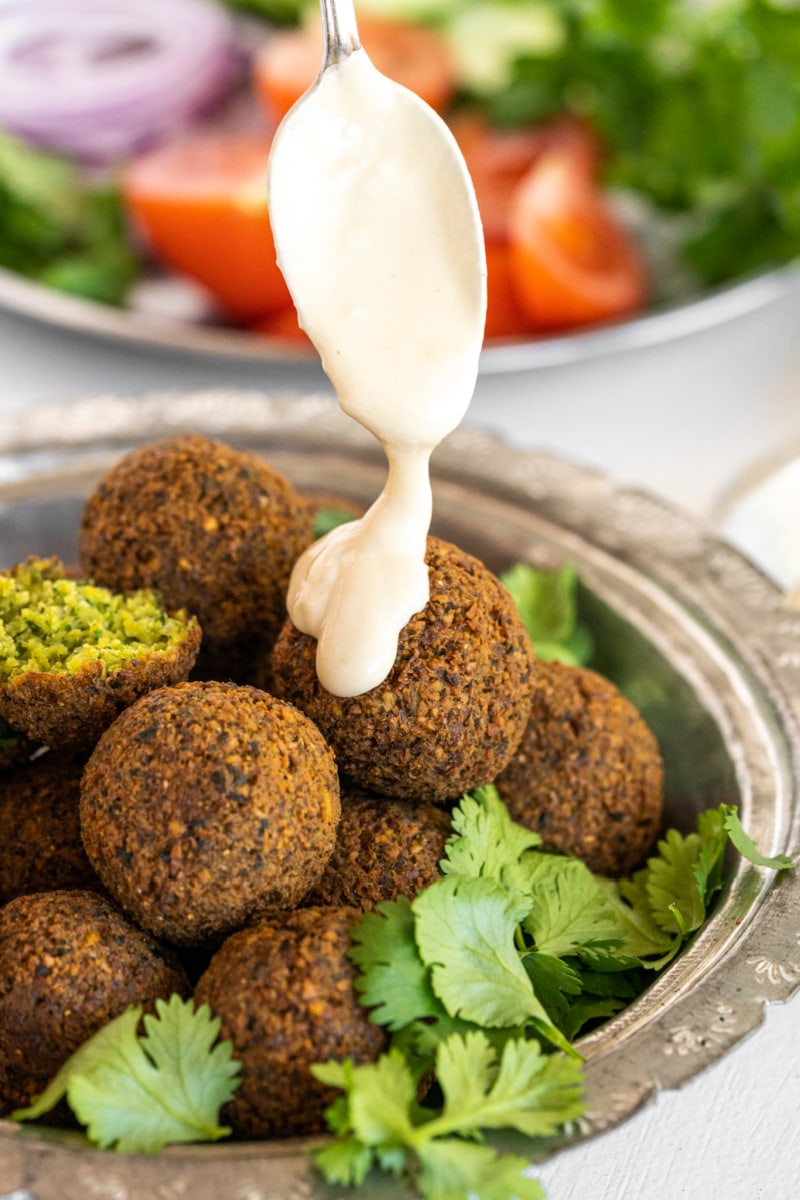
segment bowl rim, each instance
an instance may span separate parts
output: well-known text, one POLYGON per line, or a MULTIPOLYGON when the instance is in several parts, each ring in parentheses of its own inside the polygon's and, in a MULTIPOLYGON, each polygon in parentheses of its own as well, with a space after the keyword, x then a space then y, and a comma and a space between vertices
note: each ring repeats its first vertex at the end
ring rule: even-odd
MULTIPOLYGON (((479 367, 482 376, 541 370, 587 362, 676 340, 711 329, 761 309, 800 291, 800 262, 790 262, 624 320, 587 329, 521 340, 499 340, 483 348, 479 367)), ((319 365, 316 353, 306 345, 285 338, 262 336, 237 328, 170 319, 123 307, 116 307, 54 290, 5 268, 0 268, 0 306, 8 311, 59 328, 122 343, 162 349, 202 357, 254 363, 273 363, 296 369, 319 365)))

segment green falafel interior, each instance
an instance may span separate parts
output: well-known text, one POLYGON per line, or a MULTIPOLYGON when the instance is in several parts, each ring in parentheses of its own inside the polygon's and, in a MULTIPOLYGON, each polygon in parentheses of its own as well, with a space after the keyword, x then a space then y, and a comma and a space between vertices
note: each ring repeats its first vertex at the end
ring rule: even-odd
POLYGON ((85 581, 67 579, 63 565, 57 558, 41 559, 31 558, 0 575, 0 681, 7 682, 30 672, 76 674, 90 664, 100 662, 107 674, 146 654, 168 650, 180 643, 195 618, 167 614, 157 592, 145 589, 123 595, 85 581))

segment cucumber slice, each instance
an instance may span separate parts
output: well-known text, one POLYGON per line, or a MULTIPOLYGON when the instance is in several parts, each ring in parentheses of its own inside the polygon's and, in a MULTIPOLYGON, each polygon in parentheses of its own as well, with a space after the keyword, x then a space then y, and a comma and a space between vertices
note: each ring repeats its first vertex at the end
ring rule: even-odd
POLYGON ((437 24, 450 19, 452 15, 464 8, 465 0, 356 0, 357 13, 363 12, 386 18, 425 21, 437 24))
POLYGON ((458 73, 463 86, 477 93, 491 94, 502 90, 511 83, 513 63, 520 57, 552 58, 559 53, 565 42, 566 32, 563 22, 553 8, 544 3, 536 2, 521 3, 517 2, 498 3, 486 1, 463 8, 448 21, 444 31, 454 57, 458 73))

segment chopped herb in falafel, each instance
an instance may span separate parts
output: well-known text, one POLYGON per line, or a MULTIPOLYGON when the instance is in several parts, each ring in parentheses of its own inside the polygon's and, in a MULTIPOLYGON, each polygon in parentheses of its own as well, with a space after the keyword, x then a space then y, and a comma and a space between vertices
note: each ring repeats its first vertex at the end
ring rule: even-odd
POLYGON ((146 651, 165 650, 177 645, 186 636, 186 621, 167 614, 157 593, 148 589, 123 595, 89 583, 67 579, 59 559, 29 559, 0 575, 0 681, 7 682, 30 671, 76 674, 90 663, 101 662, 108 673, 130 662, 146 651))

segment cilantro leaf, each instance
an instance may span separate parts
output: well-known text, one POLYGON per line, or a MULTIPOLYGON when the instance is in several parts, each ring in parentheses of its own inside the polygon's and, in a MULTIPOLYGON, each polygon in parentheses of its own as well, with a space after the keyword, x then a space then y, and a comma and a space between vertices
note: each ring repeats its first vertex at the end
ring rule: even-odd
POLYGON ((704 895, 701 891, 695 871, 700 864, 700 854, 704 844, 696 832, 685 836, 675 829, 669 829, 658 845, 659 854, 648 861, 646 887, 655 923, 666 932, 686 934, 699 928, 705 919, 706 911, 704 895))
POLYGON ((550 855, 553 864, 546 875, 532 890, 532 906, 523 926, 533 937, 537 950, 558 957, 573 955, 585 948, 622 944, 622 939, 613 914, 595 877, 586 865, 578 859, 550 855))
POLYGON ((349 523, 355 519, 353 513, 341 509, 334 506, 328 506, 315 511, 313 515, 313 536, 316 541, 338 526, 349 523))
POLYGON ((537 996, 559 1027, 563 1029, 562 1021, 574 1000, 582 991, 581 980, 575 968, 559 957, 535 951, 523 957, 523 962, 537 996))
POLYGON ((495 787, 490 785, 464 796, 452 814, 454 834, 447 842, 441 868, 444 874, 458 875, 468 878, 485 876, 497 880, 511 893, 525 894, 527 877, 521 863, 527 851, 541 844, 540 836, 512 820, 495 787))
POLYGON ((374 912, 366 913, 351 931, 353 945, 348 956, 362 971, 354 983, 363 1004, 372 1009, 372 1020, 398 1031, 416 1019, 438 1016, 444 1012, 431 987, 428 969, 420 956, 415 937, 415 924, 410 902, 404 896, 393 900, 379 903, 374 912))
POLYGON ((738 817, 737 808, 723 804, 719 807, 722 814, 724 828, 734 846, 740 855, 753 864, 777 870, 789 869, 793 867, 793 861, 790 856, 783 854, 771 856, 764 856, 757 849, 752 840, 745 832, 738 817))
POLYGON ((431 969, 431 985, 450 1014, 488 1026, 508 1026, 521 1024, 531 1017, 547 1017, 537 1002, 519 956, 515 941, 517 925, 527 910, 492 879, 446 876, 420 893, 412 903, 416 924, 416 938, 422 958, 431 969))
POLYGON ((544 661, 558 660, 572 666, 580 666, 588 662, 593 651, 592 639, 587 628, 579 623, 577 612, 577 572, 570 563, 554 570, 537 569, 526 563, 519 562, 500 575, 501 581, 512 596, 525 626, 533 642, 537 657, 544 661))
POLYGON ((419 1154, 422 1170, 418 1180, 419 1189, 426 1200, 521 1200, 544 1200, 545 1194, 541 1184, 530 1176, 530 1164, 524 1159, 517 1156, 501 1156, 489 1147, 469 1144, 455 1138, 432 1141, 420 1148, 419 1154))
POLYGON ((216 1043, 220 1024, 205 1005, 195 1010, 194 1002, 173 994, 169 1001, 156 1000, 157 1015, 144 1016, 145 1035, 138 1034, 142 1008, 134 1006, 99 1030, 65 1064, 45 1092, 27 1109, 14 1114, 16 1120, 32 1119, 51 1109, 64 1095, 92 1141, 102 1148, 113 1147, 125 1153, 156 1153, 167 1144, 217 1140, 231 1132, 218 1124, 219 1108, 234 1095, 241 1067, 232 1057, 231 1042, 216 1043))
POLYGON ((582 1099, 583 1071, 581 1064, 572 1059, 556 1055, 545 1055, 535 1040, 514 1039, 506 1042, 498 1064, 496 1052, 482 1032, 478 1031, 462 1037, 452 1037, 442 1044, 437 1055, 437 1077, 445 1099, 441 1115, 432 1121, 426 1132, 431 1137, 441 1130, 475 1136, 480 1128, 512 1128, 529 1136, 549 1136, 563 1124, 585 1111, 582 1099))
POLYGON ((440 1110, 422 1109, 417 1101, 414 1076, 395 1047, 374 1063, 355 1066, 352 1062, 320 1064, 312 1068, 317 1078, 344 1091, 345 1122, 336 1114, 337 1142, 315 1153, 315 1163, 331 1183, 361 1182, 370 1165, 380 1165, 397 1173, 405 1169, 416 1177, 417 1188, 427 1200, 467 1200, 468 1196, 489 1200, 542 1200, 540 1185, 530 1178, 528 1161, 514 1156, 503 1157, 488 1146, 469 1144, 485 1128, 511 1128, 533 1136, 548 1135, 584 1111, 582 1066, 561 1056, 545 1056, 536 1042, 520 1038, 507 1041, 499 1056, 484 1033, 480 1031, 450 1036, 437 1050, 436 1071, 442 1094, 440 1110))

